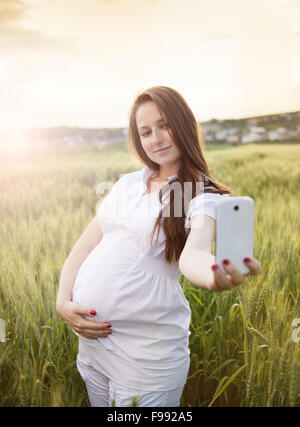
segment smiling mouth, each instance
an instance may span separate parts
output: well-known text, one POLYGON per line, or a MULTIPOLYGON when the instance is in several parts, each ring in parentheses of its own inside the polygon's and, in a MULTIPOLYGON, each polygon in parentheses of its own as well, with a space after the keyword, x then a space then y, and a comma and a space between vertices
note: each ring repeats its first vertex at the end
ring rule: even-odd
POLYGON ((170 146, 167 147, 160 150, 155 151, 155 153, 158 153, 166 151, 169 147, 170 149, 170 146))

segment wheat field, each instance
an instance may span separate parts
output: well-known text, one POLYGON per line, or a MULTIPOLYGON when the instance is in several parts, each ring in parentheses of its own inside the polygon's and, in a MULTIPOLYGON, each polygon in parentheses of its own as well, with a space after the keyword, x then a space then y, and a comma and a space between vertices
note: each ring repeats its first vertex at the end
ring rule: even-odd
MULTIPOLYGON (((295 318, 300 320, 299 261, 299 206, 300 170, 299 166, 300 144, 249 144, 235 147, 205 148, 206 159, 214 177, 234 190, 233 196, 248 195, 255 199, 255 228, 254 255, 262 264, 263 274, 257 277, 248 276, 243 285, 232 291, 215 294, 192 285, 183 277, 179 279, 192 310, 190 345, 192 363, 180 406, 300 406, 300 333, 295 333, 295 318)), ((95 188, 102 181, 116 181, 120 175, 144 167, 124 149, 116 147, 103 151, 73 150, 37 152, 31 155, 2 158, 0 176, 1 197, 0 202, 1 221, 0 226, 0 317, 5 323, 5 339, 0 344, 0 406, 90 406, 85 386, 75 366, 78 338, 56 312, 55 305, 61 268, 74 244, 94 215, 99 198, 95 188)))

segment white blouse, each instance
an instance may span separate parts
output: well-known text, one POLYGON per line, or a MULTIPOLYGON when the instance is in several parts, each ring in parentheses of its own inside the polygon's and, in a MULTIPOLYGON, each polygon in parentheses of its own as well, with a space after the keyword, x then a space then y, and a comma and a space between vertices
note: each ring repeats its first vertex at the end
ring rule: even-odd
MULTIPOLYGON (((162 207, 158 196, 159 192, 146 193, 148 179, 157 173, 147 166, 142 169, 122 176, 113 186, 110 192, 103 200, 97 212, 98 222, 103 234, 101 241, 86 258, 79 269, 73 288, 73 300, 84 306, 92 307, 98 314, 85 318, 102 322, 111 322, 112 333, 108 337, 91 340, 85 338, 73 331, 79 338, 79 349, 78 358, 81 362, 95 367, 118 383, 128 387, 154 391, 176 389, 185 384, 189 366, 189 345, 191 310, 178 281, 181 275, 177 262, 168 265, 164 258, 164 233, 161 226, 158 242, 156 229, 152 248, 149 240, 156 219, 162 207)), ((201 193, 191 200, 185 224, 187 229, 190 225, 190 220, 193 215, 201 213, 215 219, 215 202, 224 196, 217 194, 201 193)))

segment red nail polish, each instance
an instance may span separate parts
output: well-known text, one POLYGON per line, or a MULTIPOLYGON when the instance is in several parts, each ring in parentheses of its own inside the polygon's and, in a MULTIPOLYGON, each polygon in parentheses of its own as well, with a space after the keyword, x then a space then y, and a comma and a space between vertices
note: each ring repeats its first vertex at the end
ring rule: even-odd
POLYGON ((223 262, 223 264, 227 265, 231 262, 227 259, 225 259, 221 262, 223 262))
POLYGON ((211 266, 212 270, 214 271, 219 267, 217 266, 219 265, 215 264, 211 266))
POLYGON ((245 257, 243 261, 246 263, 248 263, 252 260, 248 257, 245 257))
POLYGON ((90 313, 92 315, 96 315, 96 311, 95 310, 91 310, 90 313))

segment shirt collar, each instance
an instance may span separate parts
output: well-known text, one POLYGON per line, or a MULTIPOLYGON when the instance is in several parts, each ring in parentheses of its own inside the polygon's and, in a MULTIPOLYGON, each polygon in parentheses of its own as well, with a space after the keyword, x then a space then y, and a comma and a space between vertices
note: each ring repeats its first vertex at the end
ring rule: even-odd
MULTIPOLYGON (((146 186, 149 178, 152 177, 156 176, 158 173, 158 171, 156 171, 147 166, 145 166, 142 170, 142 177, 144 185, 146 186)), ((177 177, 177 174, 175 174, 168 177, 168 181, 169 181, 174 178, 177 177)))

